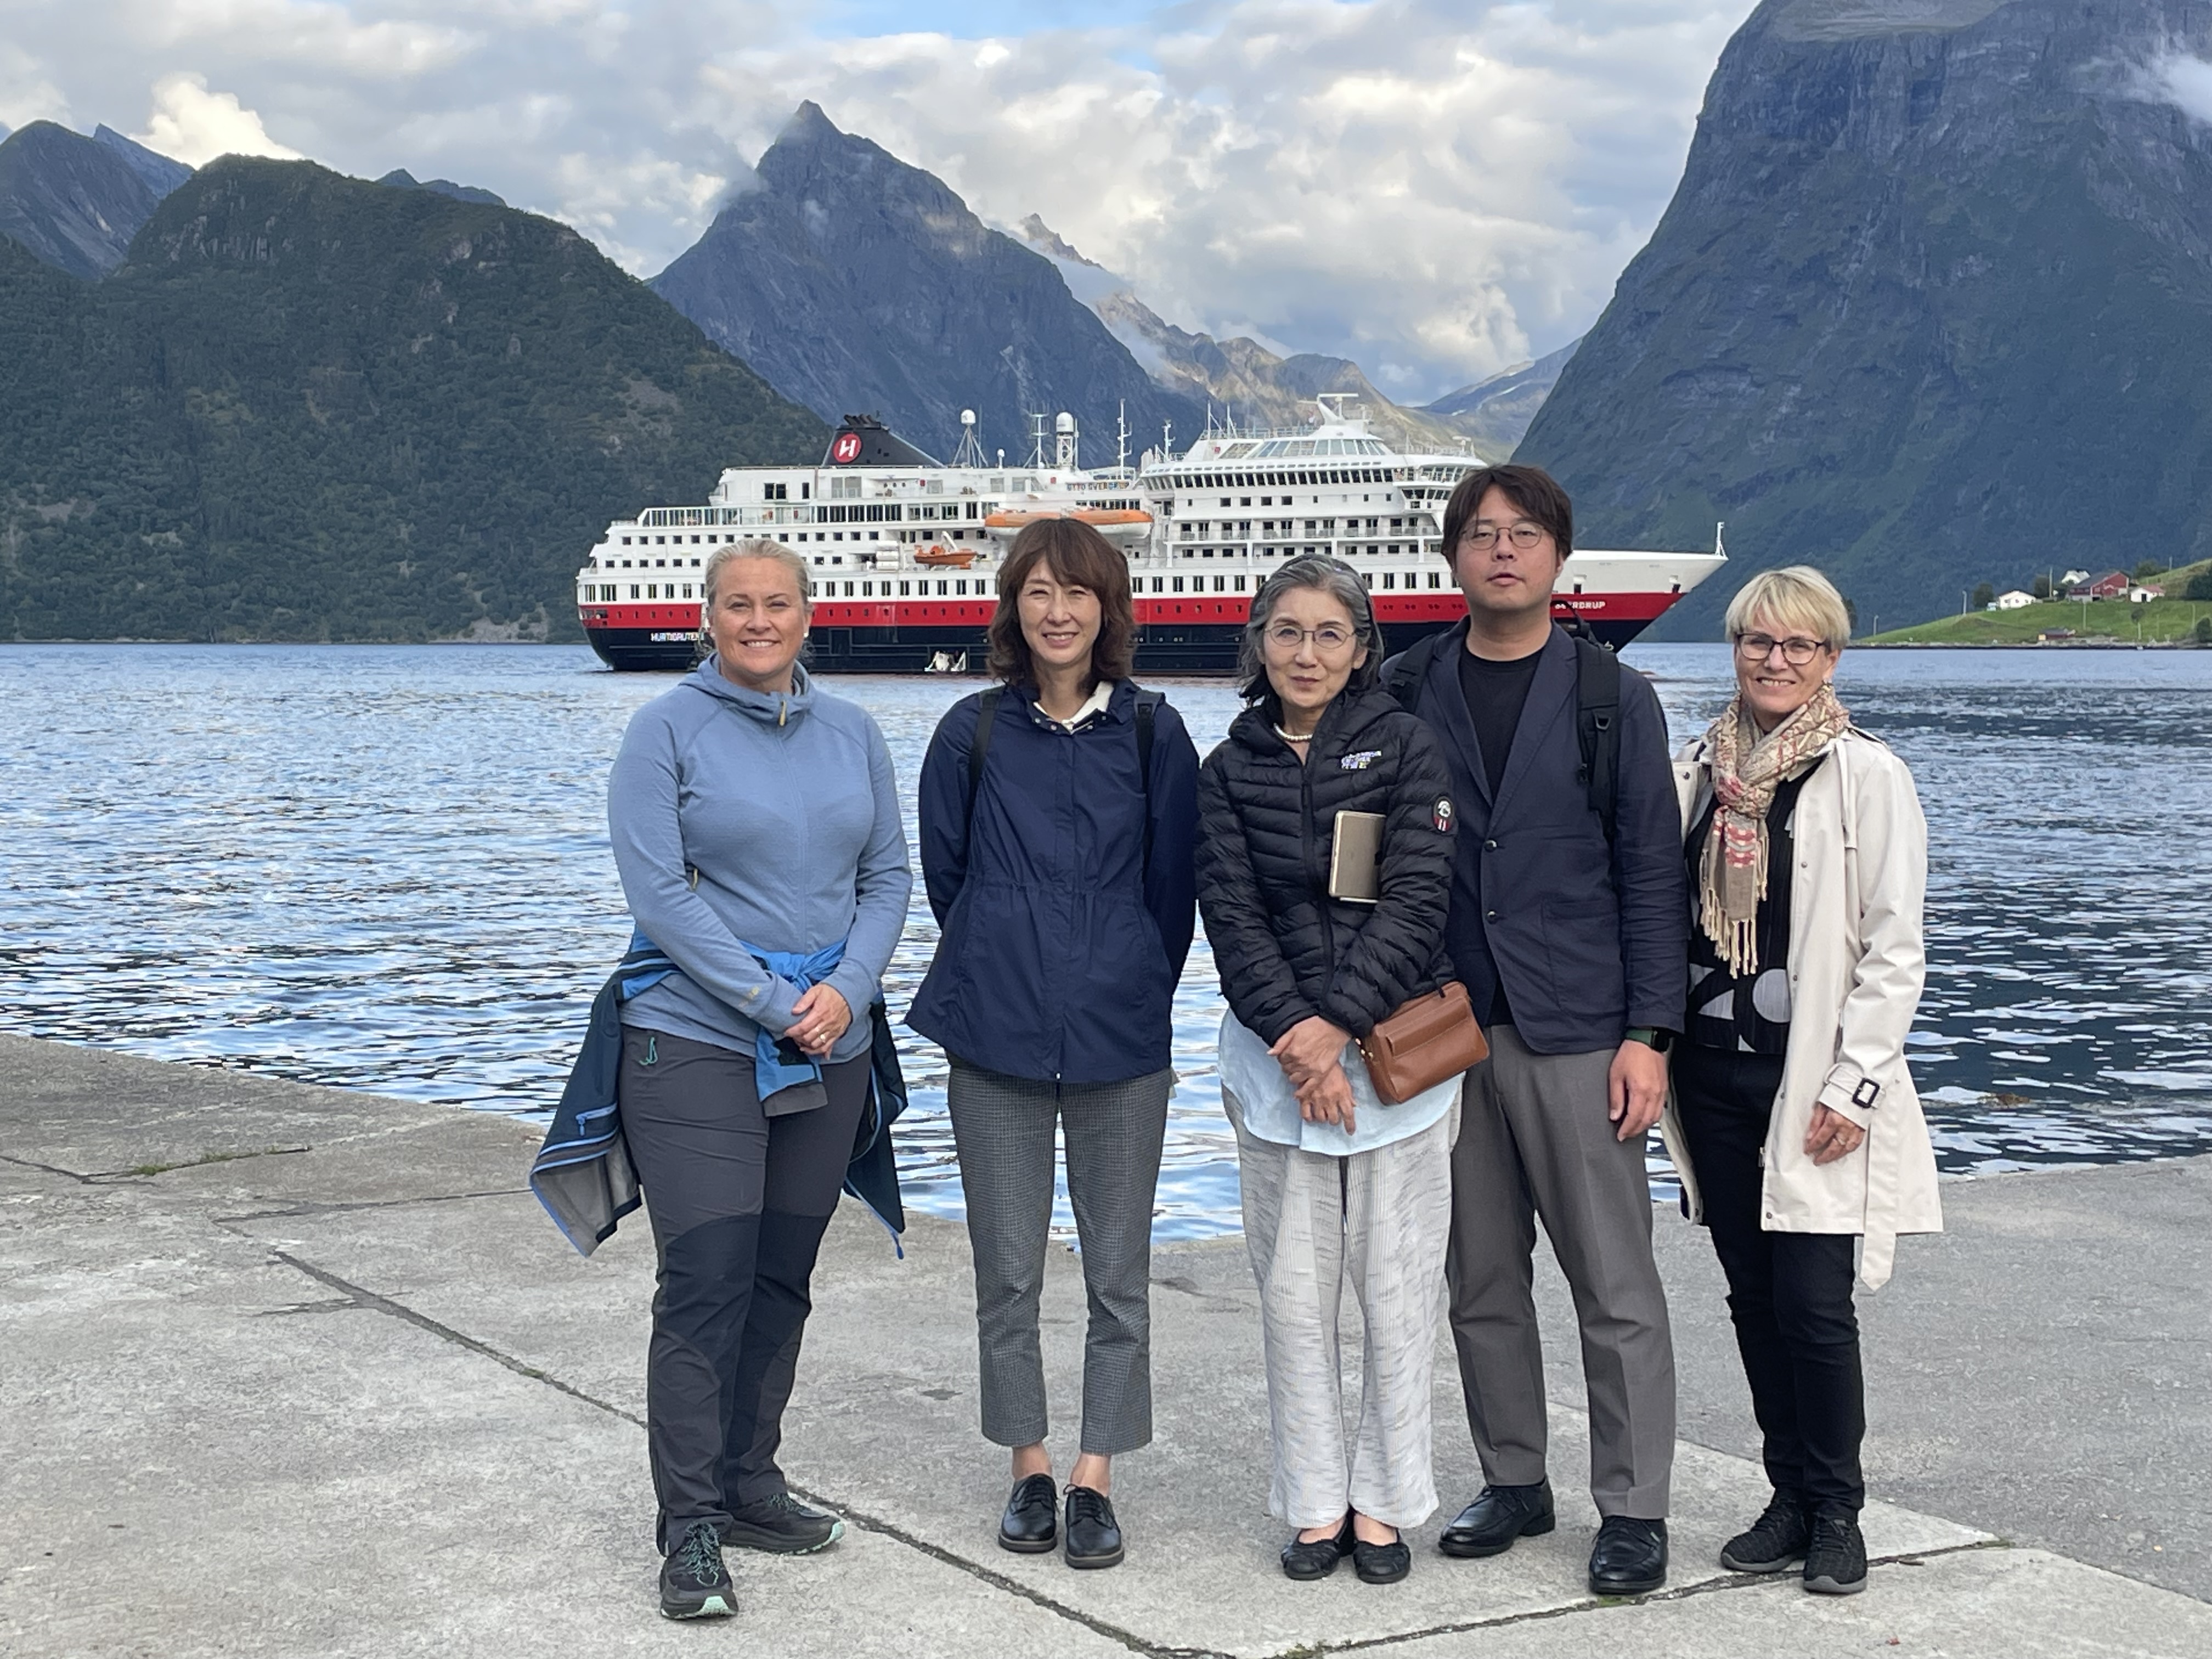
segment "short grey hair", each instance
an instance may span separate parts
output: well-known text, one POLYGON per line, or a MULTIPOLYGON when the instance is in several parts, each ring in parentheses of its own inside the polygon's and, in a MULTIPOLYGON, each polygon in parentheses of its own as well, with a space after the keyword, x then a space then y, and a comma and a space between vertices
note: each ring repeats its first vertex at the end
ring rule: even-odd
POLYGON ((805 560, 785 545, 772 540, 757 538, 718 547, 705 561, 702 592, 702 613, 712 606, 720 574, 729 563, 738 559, 769 559, 782 564, 792 575, 798 587, 804 609, 811 611, 813 596, 811 572, 805 560))
POLYGON ((1770 569, 1753 575, 1734 596, 1725 613, 1724 631, 1730 642, 1739 640, 1762 617, 1782 628, 1801 629, 1832 650, 1839 651, 1850 641, 1849 611, 1841 595, 1825 574, 1813 567, 1799 565, 1770 569))
POLYGON ((1264 579, 1251 602, 1248 621, 1240 641, 1237 673, 1242 693, 1248 703, 1262 700, 1271 690, 1265 667, 1264 639, 1279 599, 1293 589, 1312 589, 1337 600, 1352 619, 1357 642, 1367 652, 1364 661, 1352 671, 1347 689, 1362 691, 1378 680, 1384 644, 1374 617, 1370 592, 1358 572, 1340 559, 1322 555, 1306 555, 1291 559, 1264 579))

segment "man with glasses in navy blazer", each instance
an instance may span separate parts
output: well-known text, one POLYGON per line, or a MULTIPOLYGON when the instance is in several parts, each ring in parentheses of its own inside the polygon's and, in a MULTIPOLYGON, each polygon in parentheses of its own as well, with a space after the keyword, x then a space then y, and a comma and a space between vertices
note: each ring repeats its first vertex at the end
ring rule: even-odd
POLYGON ((1573 1291, 1591 1421, 1591 1492, 1601 1521, 1589 1565, 1593 1594, 1637 1595, 1662 1587, 1676 1407, 1674 1369, 1665 1299, 1654 1261, 1644 1146, 1667 1092, 1667 1048, 1686 1018, 1687 897, 1664 716, 1652 688, 1551 621, 1552 590, 1572 544, 1571 503, 1557 483, 1535 467, 1504 465, 1470 472, 1446 505, 1443 547, 1470 608, 1467 623, 1396 659, 1385 678, 1444 740, 1462 817, 1447 933, 1448 951, 1490 1037, 1492 1057, 1468 1073, 1455 1164, 1449 1308, 1472 1431, 1487 1484, 1439 1540, 1445 1554, 1483 1558, 1553 1528, 1542 1352, 1532 1292, 1532 1258, 1538 1217, 1573 1291), (1592 713, 1594 684, 1618 705, 1592 713))

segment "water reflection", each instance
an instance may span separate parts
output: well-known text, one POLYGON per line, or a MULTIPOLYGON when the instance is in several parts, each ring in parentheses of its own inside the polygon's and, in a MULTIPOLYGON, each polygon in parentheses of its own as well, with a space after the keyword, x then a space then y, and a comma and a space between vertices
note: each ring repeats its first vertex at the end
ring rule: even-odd
MULTIPOLYGON (((550 1104, 590 996, 628 936, 604 831, 605 772, 628 715, 669 681, 605 674, 582 648, 16 647, 0 651, 0 687, 11 716, 0 810, 9 875, 0 902, 5 1024, 21 1032, 509 1112, 550 1104)), ((2212 1151, 2212 918, 2199 873, 2212 816, 2212 653, 1852 653, 1838 678, 1846 704, 1912 764, 1931 823, 1930 981, 1913 1052, 1946 1170, 1960 1172, 2212 1151)), ((1221 1009, 1202 935, 1176 1003, 1176 1087, 1160 1200, 1163 1236, 1197 1236, 1237 1226, 1233 1142, 1218 1109, 1211 1044, 1221 1009)), ((937 1052, 909 1042, 916 1107, 904 1145, 912 1201, 939 1213, 959 1211, 937 1052)), ((910 821, 918 762, 939 712, 973 683, 858 678, 836 684, 876 712, 898 763, 910 821)), ((1655 677, 1678 739, 1717 713, 1731 684, 1719 647, 1644 647, 1629 659, 1655 677)), ((1222 684, 1170 686, 1203 751, 1224 732, 1236 701, 1222 684)), ((936 933, 918 892, 914 922, 889 975, 894 1009, 919 986, 936 933)))

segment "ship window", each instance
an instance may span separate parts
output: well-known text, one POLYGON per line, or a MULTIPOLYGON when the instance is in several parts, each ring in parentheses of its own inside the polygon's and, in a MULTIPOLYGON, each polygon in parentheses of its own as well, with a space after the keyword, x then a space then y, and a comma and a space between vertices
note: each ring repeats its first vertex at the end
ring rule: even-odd
POLYGON ((843 593, 845 597, 853 597, 854 591, 854 585, 852 581, 848 580, 843 583, 843 593))
POLYGON ((682 590, 682 597, 687 599, 693 598, 692 586, 689 584, 684 584, 682 590))
POLYGON ((1364 585, 1371 589, 1374 584, 1372 574, 1363 572, 1361 578, 1364 585))
POLYGON ((902 580, 899 584, 899 594, 903 597, 910 596, 910 582, 902 580))
POLYGON ((869 532, 869 538, 871 541, 880 540, 880 532, 869 532))
POLYGON ((1156 593, 1163 592, 1164 579, 1156 576, 1152 579, 1152 591, 1156 593))
POLYGON ((1234 590, 1239 593, 1246 592, 1246 577, 1240 574, 1234 578, 1234 590))
POLYGON ((701 565, 701 560, 695 558, 690 561, 691 567, 696 568, 701 565))
POLYGON ((1172 580, 1172 591, 1179 593, 1185 591, 1185 579, 1178 575, 1172 580))
POLYGON ((622 538, 622 544, 626 546, 631 544, 631 538, 626 536, 622 538))
POLYGON ((1212 584, 1213 591, 1218 592, 1226 592, 1226 580, 1224 576, 1218 574, 1212 578, 1212 584))
POLYGON ((1395 572, 1385 572, 1382 585, 1385 589, 1395 589, 1395 572))
POLYGON ((654 538, 656 544, 665 544, 667 538, 664 535, 654 538))
POLYGON ((640 590, 637 584, 632 583, 630 586, 629 597, 632 600, 640 598, 640 590))
POLYGON ((1219 505, 1224 507, 1230 507, 1232 504, 1231 498, 1224 497, 1219 499, 1219 505))
POLYGON ((948 581, 942 580, 936 581, 936 590, 939 596, 945 596, 948 592, 948 581))
POLYGON ((1441 588, 1441 573, 1432 571, 1428 574, 1427 585, 1431 589, 1441 588))

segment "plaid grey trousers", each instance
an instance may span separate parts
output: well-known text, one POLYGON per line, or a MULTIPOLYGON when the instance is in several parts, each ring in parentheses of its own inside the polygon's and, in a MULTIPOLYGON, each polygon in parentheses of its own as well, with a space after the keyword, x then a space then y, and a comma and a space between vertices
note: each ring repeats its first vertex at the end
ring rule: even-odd
POLYGON ((962 1175, 975 1274, 982 1433, 996 1443, 1015 1448, 1044 1441, 1048 1422, 1039 1333, 1039 1308, 1054 1193, 1055 1125, 1065 1138, 1069 1196, 1077 1226, 1088 1302, 1080 1450, 1107 1456, 1141 1447, 1152 1437, 1149 1352, 1149 1263, 1152 1211, 1173 1074, 1170 1069, 1109 1085, 1073 1085, 1010 1077, 951 1060, 947 1097, 962 1175))

